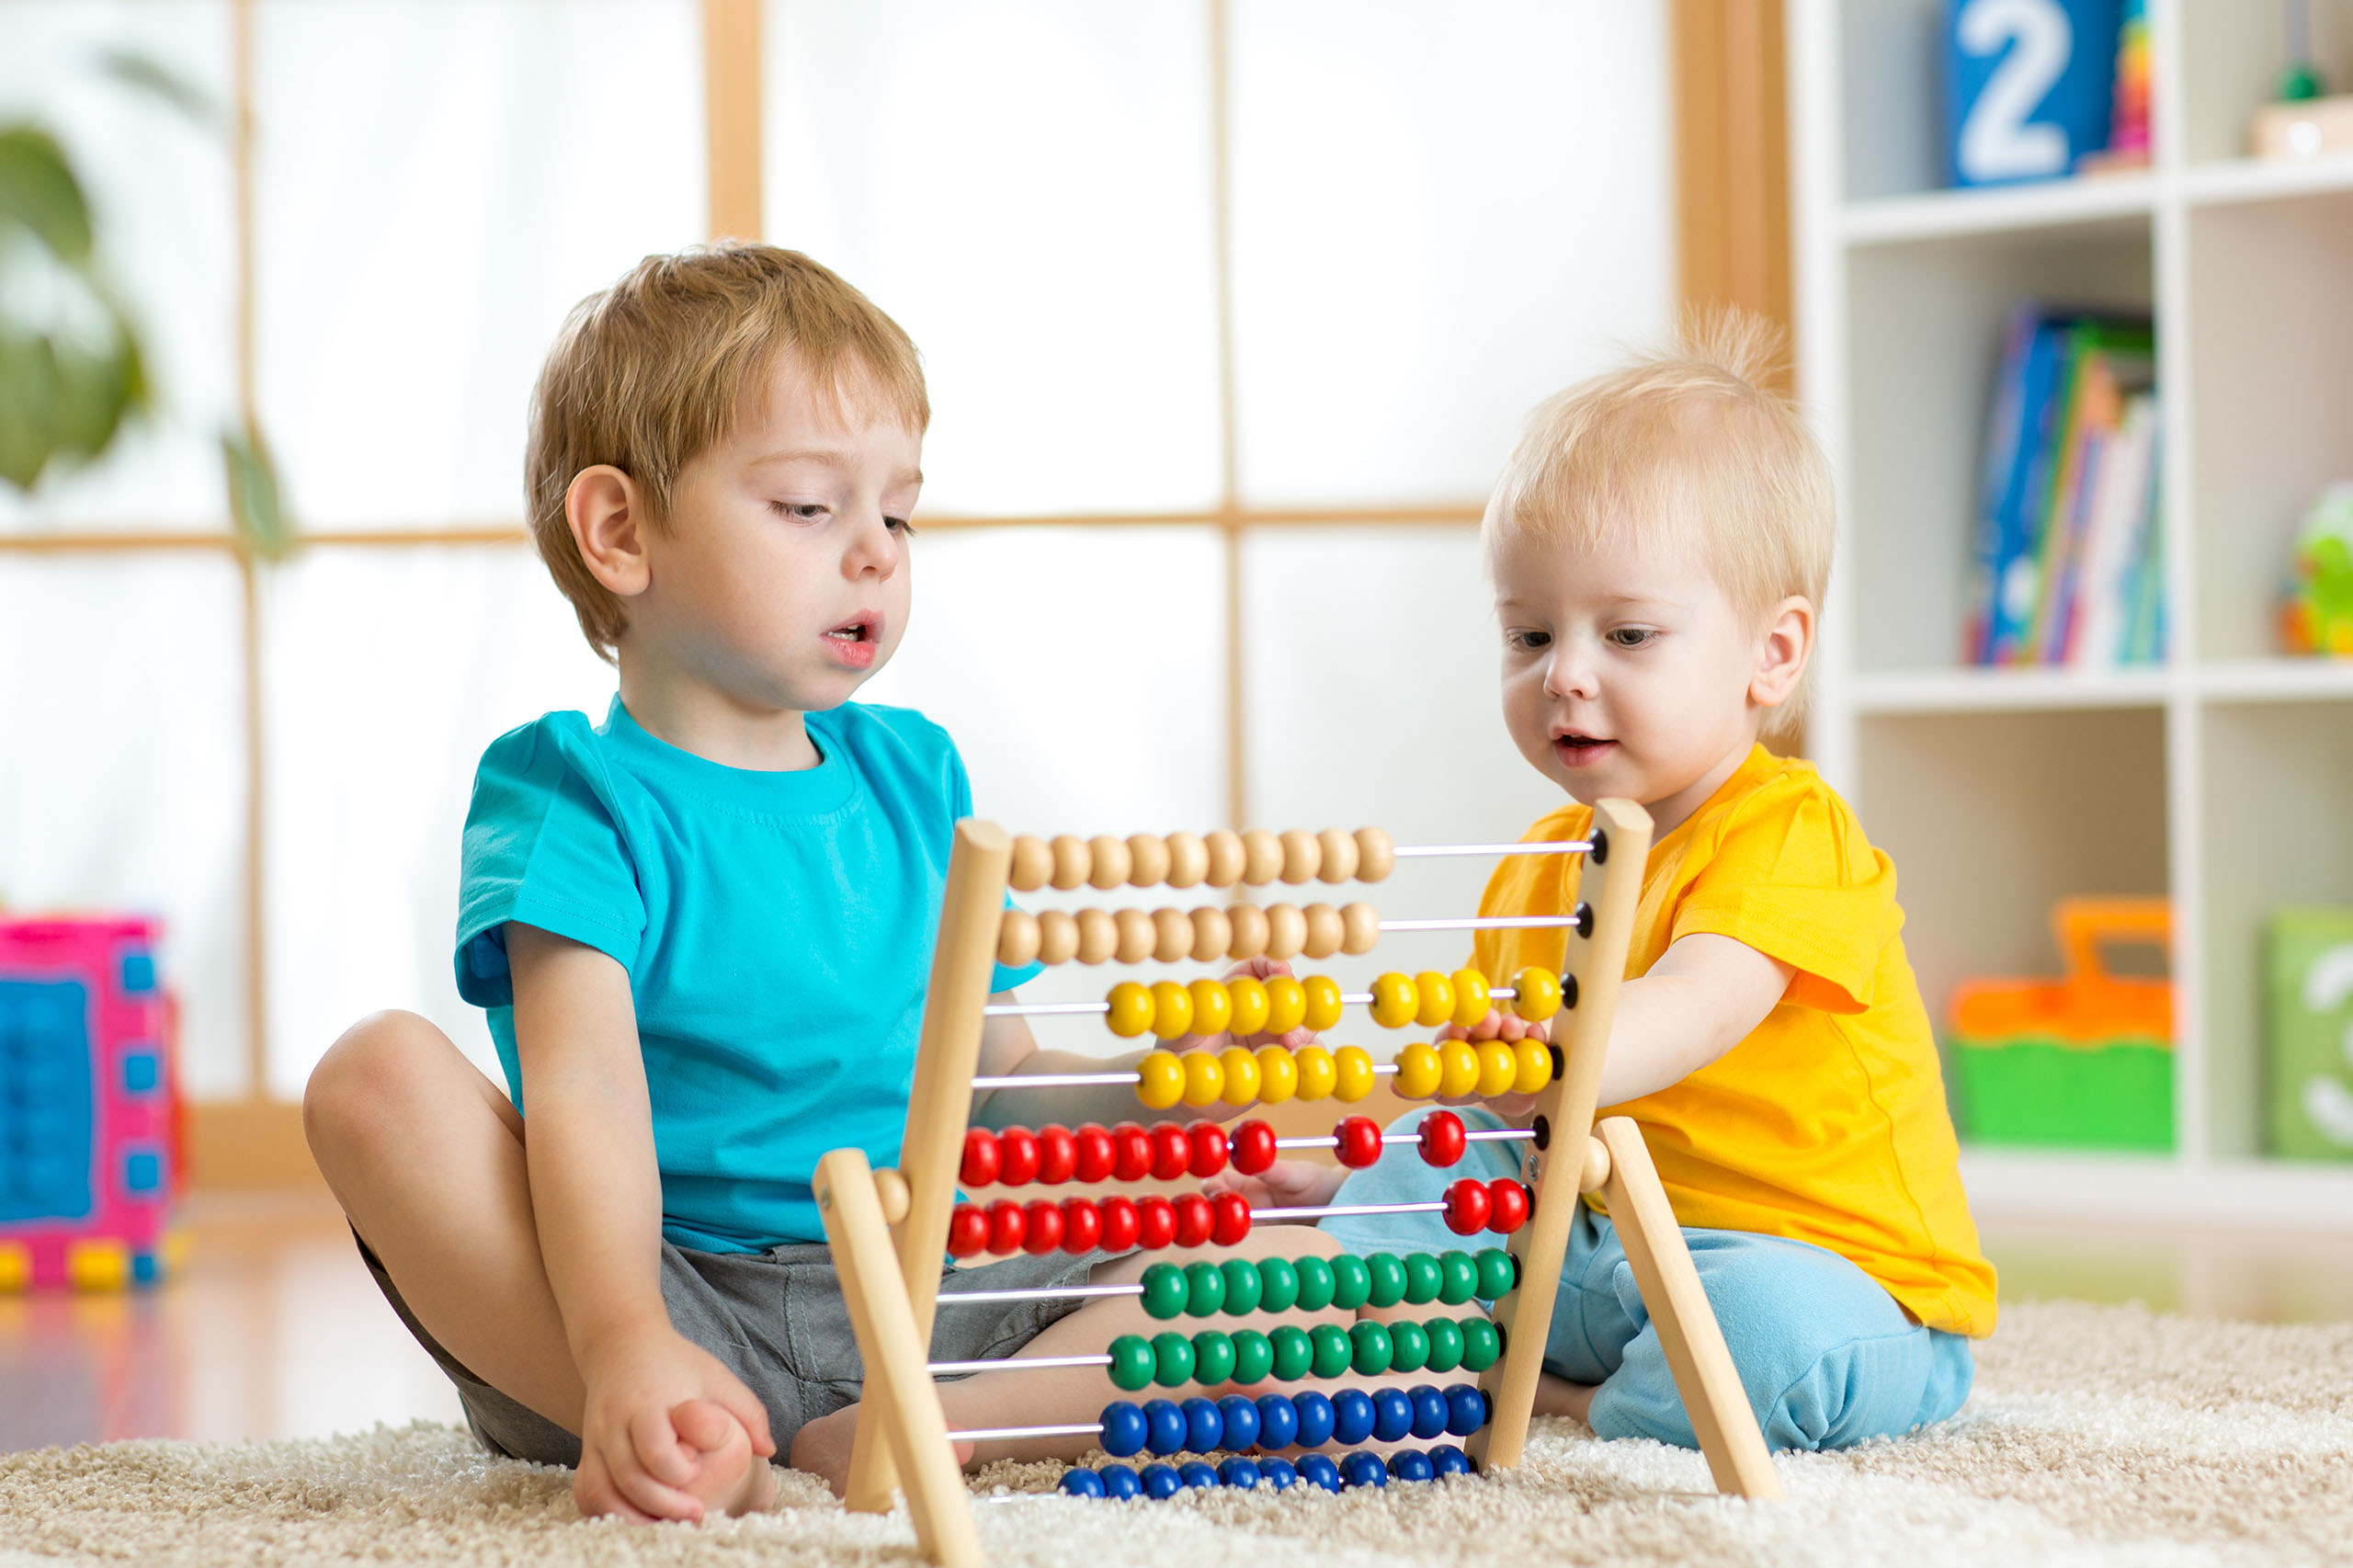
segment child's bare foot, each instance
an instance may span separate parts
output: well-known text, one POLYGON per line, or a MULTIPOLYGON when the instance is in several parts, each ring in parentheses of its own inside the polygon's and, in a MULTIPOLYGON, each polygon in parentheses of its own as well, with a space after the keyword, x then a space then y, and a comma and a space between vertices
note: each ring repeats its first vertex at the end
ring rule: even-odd
POLYGON ((768 1462, 755 1452, 749 1434, 730 1412, 712 1402, 695 1400, 682 1403, 670 1411, 671 1424, 682 1441, 697 1452, 699 1463, 695 1480, 683 1488, 702 1503, 709 1513, 738 1515, 768 1510, 775 1502, 775 1479, 768 1462))
MULTIPOLYGON (((821 1477, 836 1497, 845 1495, 859 1407, 856 1403, 801 1426, 790 1444, 789 1462, 792 1468, 821 1477)), ((959 1466, 971 1464, 975 1445, 962 1442, 952 1445, 959 1466)))
POLYGON ((1597 1387, 1571 1382, 1549 1372, 1540 1373, 1531 1412, 1538 1415, 1568 1416, 1590 1426, 1589 1410, 1597 1387))

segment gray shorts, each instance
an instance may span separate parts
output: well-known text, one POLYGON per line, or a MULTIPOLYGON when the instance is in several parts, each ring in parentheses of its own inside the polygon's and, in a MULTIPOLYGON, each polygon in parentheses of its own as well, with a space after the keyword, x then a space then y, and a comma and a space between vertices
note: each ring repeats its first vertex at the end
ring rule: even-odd
MULTIPOLYGON (((864 1370, 829 1250, 822 1244, 783 1245, 765 1253, 714 1254, 680 1249, 665 1240, 661 1252, 662 1290, 674 1328, 719 1359, 764 1403, 781 1461, 800 1426, 858 1400, 864 1370)), ((494 1454, 570 1467, 579 1462, 580 1438, 474 1376, 419 1324, 373 1252, 361 1241, 358 1248, 376 1282, 404 1324, 457 1387, 472 1435, 494 1454)), ((1008 1358, 1083 1301, 1064 1299, 943 1308, 937 1313, 931 1355, 941 1361, 1008 1358)), ((1024 1256, 982 1267, 942 1270, 940 1294, 985 1290, 1024 1290, 1085 1284, 1093 1267, 1117 1255, 1100 1252, 1024 1256)))

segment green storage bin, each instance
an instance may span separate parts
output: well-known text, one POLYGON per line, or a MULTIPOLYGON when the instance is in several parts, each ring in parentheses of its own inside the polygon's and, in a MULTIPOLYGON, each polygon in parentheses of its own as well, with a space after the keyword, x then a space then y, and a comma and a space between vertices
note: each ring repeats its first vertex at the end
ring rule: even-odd
POLYGON ((2291 908, 2275 912, 2267 925, 2264 961, 2267 1131, 2269 1152, 2292 1158, 2340 1160, 2353 1158, 2353 910, 2291 908))
POLYGON ((2163 1040, 2119 1040, 2097 1045, 2074 1045, 2052 1037, 2019 1037, 1999 1041, 1951 1040, 1961 1128, 1970 1142, 1985 1145, 2164 1152, 2174 1144, 2173 1051, 2163 1040))

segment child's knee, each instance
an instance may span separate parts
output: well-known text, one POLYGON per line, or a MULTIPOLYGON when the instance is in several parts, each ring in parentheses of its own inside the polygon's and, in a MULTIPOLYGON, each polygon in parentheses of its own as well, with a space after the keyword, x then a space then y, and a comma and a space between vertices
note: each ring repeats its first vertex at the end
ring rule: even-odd
POLYGON ((372 1014, 346 1030, 324 1054, 307 1081, 302 1104, 303 1129, 313 1155, 324 1163, 334 1153, 395 1132, 415 1115, 426 1113, 438 1090, 440 1062, 433 1045, 454 1050, 436 1025, 413 1013, 392 1010, 372 1014))

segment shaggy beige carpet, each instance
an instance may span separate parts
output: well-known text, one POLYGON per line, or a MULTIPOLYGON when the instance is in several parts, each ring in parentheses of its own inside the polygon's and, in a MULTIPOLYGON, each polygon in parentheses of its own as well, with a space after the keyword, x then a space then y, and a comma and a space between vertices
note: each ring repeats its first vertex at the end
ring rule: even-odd
MULTIPOLYGON (((1599 1444, 1570 1423, 1543 1423, 1523 1471, 1366 1494, 1189 1494, 1169 1503, 1114 1504, 1015 1494, 1051 1487, 1059 1467, 1001 1465, 975 1480, 981 1529, 994 1564, 1060 1568, 1211 1568, 1214 1565, 1759 1564, 2249 1564, 2353 1562, 2353 1325, 2268 1326, 2180 1319, 2131 1309, 2062 1303, 2007 1307, 1999 1335, 1982 1348, 1977 1393, 1961 1417, 1914 1437, 1839 1454, 1780 1457, 1787 1502, 1753 1506, 1712 1496, 1698 1457, 1644 1443, 1599 1444)), ((576 1517, 565 1473, 484 1459, 455 1430, 421 1426, 325 1441, 234 1447, 141 1442, 0 1455, 0 1568, 57 1568, 58 1563, 281 1564, 332 1562, 574 1565, 912 1564, 906 1517, 848 1516, 805 1478, 786 1474, 780 1512, 699 1527, 633 1528, 576 1517)))

